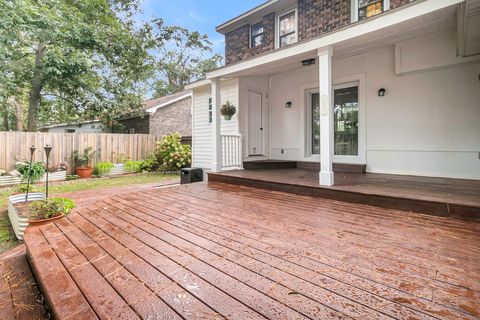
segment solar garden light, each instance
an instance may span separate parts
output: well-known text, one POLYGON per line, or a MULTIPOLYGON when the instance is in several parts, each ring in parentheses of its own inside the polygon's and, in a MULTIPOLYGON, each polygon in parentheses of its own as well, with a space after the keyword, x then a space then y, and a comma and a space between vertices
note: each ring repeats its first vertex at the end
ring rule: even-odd
POLYGON ((47 144, 44 148, 46 155, 46 198, 48 198, 49 176, 49 159, 50 153, 53 147, 47 144))
POLYGON ((33 144, 30 148, 31 155, 29 167, 27 185, 27 189, 25 199, 26 203, 28 200, 29 189, 31 177, 31 170, 33 159, 34 153, 36 149, 36 148, 33 144))

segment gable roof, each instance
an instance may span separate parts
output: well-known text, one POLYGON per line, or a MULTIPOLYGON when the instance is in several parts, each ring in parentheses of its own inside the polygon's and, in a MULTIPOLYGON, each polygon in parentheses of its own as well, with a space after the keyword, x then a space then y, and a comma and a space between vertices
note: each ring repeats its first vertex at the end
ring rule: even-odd
POLYGON ((146 101, 145 100, 145 105, 144 110, 148 113, 154 113, 159 109, 167 106, 179 101, 183 100, 192 96, 192 92, 189 90, 185 90, 175 94, 162 97, 146 101))

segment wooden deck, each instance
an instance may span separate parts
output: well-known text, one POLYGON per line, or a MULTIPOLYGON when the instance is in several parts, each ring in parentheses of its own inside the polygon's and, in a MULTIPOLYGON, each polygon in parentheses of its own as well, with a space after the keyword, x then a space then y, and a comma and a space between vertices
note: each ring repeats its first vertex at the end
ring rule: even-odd
POLYGON ((480 221, 480 180, 454 179, 385 174, 340 172, 335 173, 335 186, 331 187, 320 186, 318 171, 297 168, 293 169, 239 170, 208 174, 209 181, 228 183, 313 196, 356 203, 372 205, 388 208, 429 214, 441 216, 447 216, 480 221))
POLYGON ((209 182, 113 196, 73 212, 69 217, 51 224, 26 230, 25 241, 32 266, 56 317, 60 319, 366 319, 480 319, 480 223, 431 216, 233 185, 209 182))

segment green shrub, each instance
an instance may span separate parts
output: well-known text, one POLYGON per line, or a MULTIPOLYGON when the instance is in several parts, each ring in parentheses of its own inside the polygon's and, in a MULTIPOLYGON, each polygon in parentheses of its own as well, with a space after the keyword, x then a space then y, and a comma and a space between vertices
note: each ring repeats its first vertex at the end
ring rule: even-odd
POLYGON ((138 173, 142 172, 142 171, 141 167, 142 161, 136 161, 130 160, 125 162, 124 163, 124 167, 125 171, 134 173, 138 173))
POLYGON ((177 171, 182 168, 190 166, 191 162, 191 149, 189 145, 183 145, 181 142, 181 136, 178 134, 172 134, 170 135, 166 135, 157 145, 155 153, 157 159, 161 167, 165 171, 177 171))
POLYGON ((17 194, 27 193, 27 189, 29 193, 38 192, 42 191, 37 187, 31 184, 29 185, 26 183, 21 183, 14 188, 14 193, 17 194))
POLYGON ((50 198, 42 200, 36 201, 32 201, 29 205, 30 212, 32 217, 36 219, 47 219, 61 215, 68 215, 75 206, 74 202, 72 200, 64 198, 50 198))
POLYGON ((114 167, 114 165, 110 162, 98 162, 95 167, 94 170, 94 174, 102 176, 103 175, 107 175, 114 167))
POLYGON ((40 179, 45 173, 45 165, 41 162, 35 162, 31 164, 31 170, 30 167, 30 162, 24 162, 22 163, 17 163, 15 167, 18 172, 21 173, 24 180, 28 180, 29 173, 30 171, 31 178, 31 182, 34 182, 40 179))
POLYGON ((140 165, 139 172, 150 172, 157 171, 159 168, 159 164, 156 156, 154 155, 156 154, 150 154, 147 158, 141 161, 140 160, 140 165))

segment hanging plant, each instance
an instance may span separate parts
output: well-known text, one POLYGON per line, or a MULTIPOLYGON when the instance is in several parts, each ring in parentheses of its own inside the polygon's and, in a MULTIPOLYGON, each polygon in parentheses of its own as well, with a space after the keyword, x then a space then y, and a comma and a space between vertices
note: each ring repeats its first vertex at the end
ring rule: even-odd
POLYGON ((232 104, 227 100, 226 103, 223 104, 220 109, 220 113, 224 118, 226 120, 231 120, 232 116, 236 113, 236 109, 234 105, 232 104))

